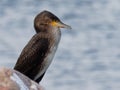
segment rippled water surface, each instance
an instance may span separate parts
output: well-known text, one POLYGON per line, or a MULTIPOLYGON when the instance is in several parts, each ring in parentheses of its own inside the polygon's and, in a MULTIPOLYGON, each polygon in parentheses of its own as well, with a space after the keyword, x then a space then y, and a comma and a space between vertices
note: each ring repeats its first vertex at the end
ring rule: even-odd
POLYGON ((63 22, 68 24, 72 26, 72 30, 62 29, 62 36, 60 44, 55 57, 44 78, 41 83, 45 88, 45 90, 120 90, 120 1, 118 0, 49 0, 1 0, 0 3, 0 65, 8 67, 12 69, 19 55, 23 48, 35 33, 33 26, 33 22, 34 18, 37 14, 43 10, 48 10, 52 12, 60 18, 63 22))

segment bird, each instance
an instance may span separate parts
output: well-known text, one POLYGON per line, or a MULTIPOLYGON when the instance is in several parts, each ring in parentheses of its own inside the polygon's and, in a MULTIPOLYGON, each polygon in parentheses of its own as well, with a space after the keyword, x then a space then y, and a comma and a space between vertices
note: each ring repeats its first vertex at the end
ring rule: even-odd
POLYGON ((34 20, 34 27, 36 32, 35 34, 28 43, 23 49, 14 67, 14 69, 20 72, 28 77, 34 81, 38 83, 41 81, 47 70, 52 61, 59 44, 61 37, 61 32, 60 28, 72 29, 70 28, 72 27, 68 25, 63 23, 58 17, 49 11, 45 10, 44 10, 37 15, 34 20))

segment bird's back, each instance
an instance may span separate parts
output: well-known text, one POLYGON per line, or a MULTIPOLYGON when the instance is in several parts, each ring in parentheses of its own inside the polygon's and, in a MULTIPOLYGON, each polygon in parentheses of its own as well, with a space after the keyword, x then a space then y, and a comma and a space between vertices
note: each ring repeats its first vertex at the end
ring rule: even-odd
POLYGON ((19 58, 18 59, 18 60, 14 68, 16 70, 24 74, 29 77, 29 78, 34 79, 37 74, 44 68, 43 64, 44 62, 44 58, 45 60, 47 53, 48 55, 50 48, 49 50, 50 46, 49 42, 50 36, 48 39, 48 36, 44 37, 40 34, 35 34, 29 42, 25 47, 22 52, 19 58))

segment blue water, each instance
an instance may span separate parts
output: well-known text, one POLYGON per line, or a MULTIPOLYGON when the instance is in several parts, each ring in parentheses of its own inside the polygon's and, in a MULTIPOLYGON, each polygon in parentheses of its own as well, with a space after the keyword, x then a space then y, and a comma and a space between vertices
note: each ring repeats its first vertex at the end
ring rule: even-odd
POLYGON ((62 29, 62 36, 60 44, 55 57, 44 78, 41 83, 45 90, 120 90, 120 1, 118 0, 1 0, 0 3, 0 65, 8 67, 12 69, 19 55, 23 48, 35 33, 33 26, 33 22, 34 18, 37 14, 43 10, 48 10, 52 12, 56 15, 65 23, 72 26, 72 30, 62 29))

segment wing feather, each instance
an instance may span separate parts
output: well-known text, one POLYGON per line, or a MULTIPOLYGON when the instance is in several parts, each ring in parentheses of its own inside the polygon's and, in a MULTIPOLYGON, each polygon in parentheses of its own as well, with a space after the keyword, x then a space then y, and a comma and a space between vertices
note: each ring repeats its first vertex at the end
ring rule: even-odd
POLYGON ((38 71, 40 67, 40 65, 43 61, 46 56, 46 53, 49 52, 49 39, 47 38, 42 37, 37 34, 32 37, 32 38, 25 47, 22 52, 19 58, 18 59, 18 60, 14 68, 14 69, 19 71, 27 76, 32 79, 35 77, 32 77, 36 75, 34 74, 36 74, 40 71, 38 71))

